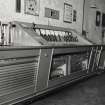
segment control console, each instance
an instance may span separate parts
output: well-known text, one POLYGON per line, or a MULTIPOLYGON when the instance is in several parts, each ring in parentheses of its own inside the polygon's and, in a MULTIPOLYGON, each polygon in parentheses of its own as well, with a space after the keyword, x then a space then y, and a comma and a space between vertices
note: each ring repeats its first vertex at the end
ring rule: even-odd
POLYGON ((76 30, 67 28, 52 26, 42 25, 30 23, 16 22, 12 23, 15 24, 16 27, 10 28, 15 32, 10 32, 14 34, 10 36, 13 36, 13 43, 17 45, 17 44, 19 45, 36 46, 55 46, 76 45, 91 45, 91 43, 82 37, 83 36, 79 34, 76 30))

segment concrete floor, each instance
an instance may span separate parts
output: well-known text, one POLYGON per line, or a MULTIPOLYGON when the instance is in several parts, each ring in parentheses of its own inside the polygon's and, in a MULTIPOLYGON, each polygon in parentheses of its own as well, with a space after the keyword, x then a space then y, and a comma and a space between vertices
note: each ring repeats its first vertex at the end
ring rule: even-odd
POLYGON ((52 94, 48 95, 45 97, 41 99, 36 101, 29 105, 105 105, 105 72, 104 74, 97 76, 87 79, 80 81, 64 88, 63 89, 56 92, 52 94))

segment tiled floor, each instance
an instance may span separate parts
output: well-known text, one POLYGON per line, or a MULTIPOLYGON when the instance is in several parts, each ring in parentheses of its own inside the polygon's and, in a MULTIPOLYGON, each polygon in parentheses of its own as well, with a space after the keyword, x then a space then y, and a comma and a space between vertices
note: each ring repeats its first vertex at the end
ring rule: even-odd
POLYGON ((86 80, 86 79, 79 82, 71 85, 62 89, 63 90, 58 90, 60 91, 53 93, 55 94, 51 94, 47 96, 46 97, 36 101, 29 105, 105 105, 105 72, 104 74, 90 78, 86 80))

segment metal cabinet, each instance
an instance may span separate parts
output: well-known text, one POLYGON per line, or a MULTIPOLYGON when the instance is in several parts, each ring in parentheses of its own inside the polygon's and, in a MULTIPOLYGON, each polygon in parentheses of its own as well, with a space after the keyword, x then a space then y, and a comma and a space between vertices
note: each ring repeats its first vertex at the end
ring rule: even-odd
POLYGON ((103 46, 60 46, 56 47, 52 46, 45 46, 43 47, 20 47, 15 48, 11 47, 7 48, 0 48, 0 104, 11 104, 23 101, 24 100, 39 96, 40 95, 47 92, 75 81, 91 75, 96 74, 96 71, 101 70, 101 71, 105 69, 105 47, 103 46))

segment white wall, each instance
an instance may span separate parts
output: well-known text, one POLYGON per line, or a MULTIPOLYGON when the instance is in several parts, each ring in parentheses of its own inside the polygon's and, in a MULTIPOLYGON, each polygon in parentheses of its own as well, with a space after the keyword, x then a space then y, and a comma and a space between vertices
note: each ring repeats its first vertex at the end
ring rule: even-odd
MULTIPOLYGON (((93 0, 85 0, 86 4, 85 2, 85 13, 84 26, 84 30, 86 30, 87 34, 87 38, 94 42, 98 44, 101 44, 102 40, 102 25, 101 25, 98 27, 97 28, 95 21, 96 23, 96 11, 100 11, 102 15, 103 11, 105 14, 105 0, 96 0, 96 8, 90 8, 91 4, 91 1, 93 0)), ((102 18, 101 21, 102 23, 102 18)))
POLYGON ((56 26, 71 28, 75 29, 81 33, 82 31, 82 27, 83 11, 83 0, 40 0, 40 9, 39 16, 35 16, 29 15, 24 14, 24 0, 21 0, 22 4, 22 9, 21 13, 16 13, 15 10, 16 12, 15 7, 15 0, 0 0, 0 20, 7 21, 15 21, 13 20, 19 21, 30 22, 34 22, 38 24, 44 24, 48 25, 49 24, 53 26, 56 26), (64 2, 65 2, 69 3, 73 5, 73 9, 76 9, 77 11, 77 22, 73 23, 64 23, 63 20, 63 16, 64 2), (46 7, 60 11, 60 19, 58 20, 53 19, 49 19, 44 17, 45 7, 46 7))

